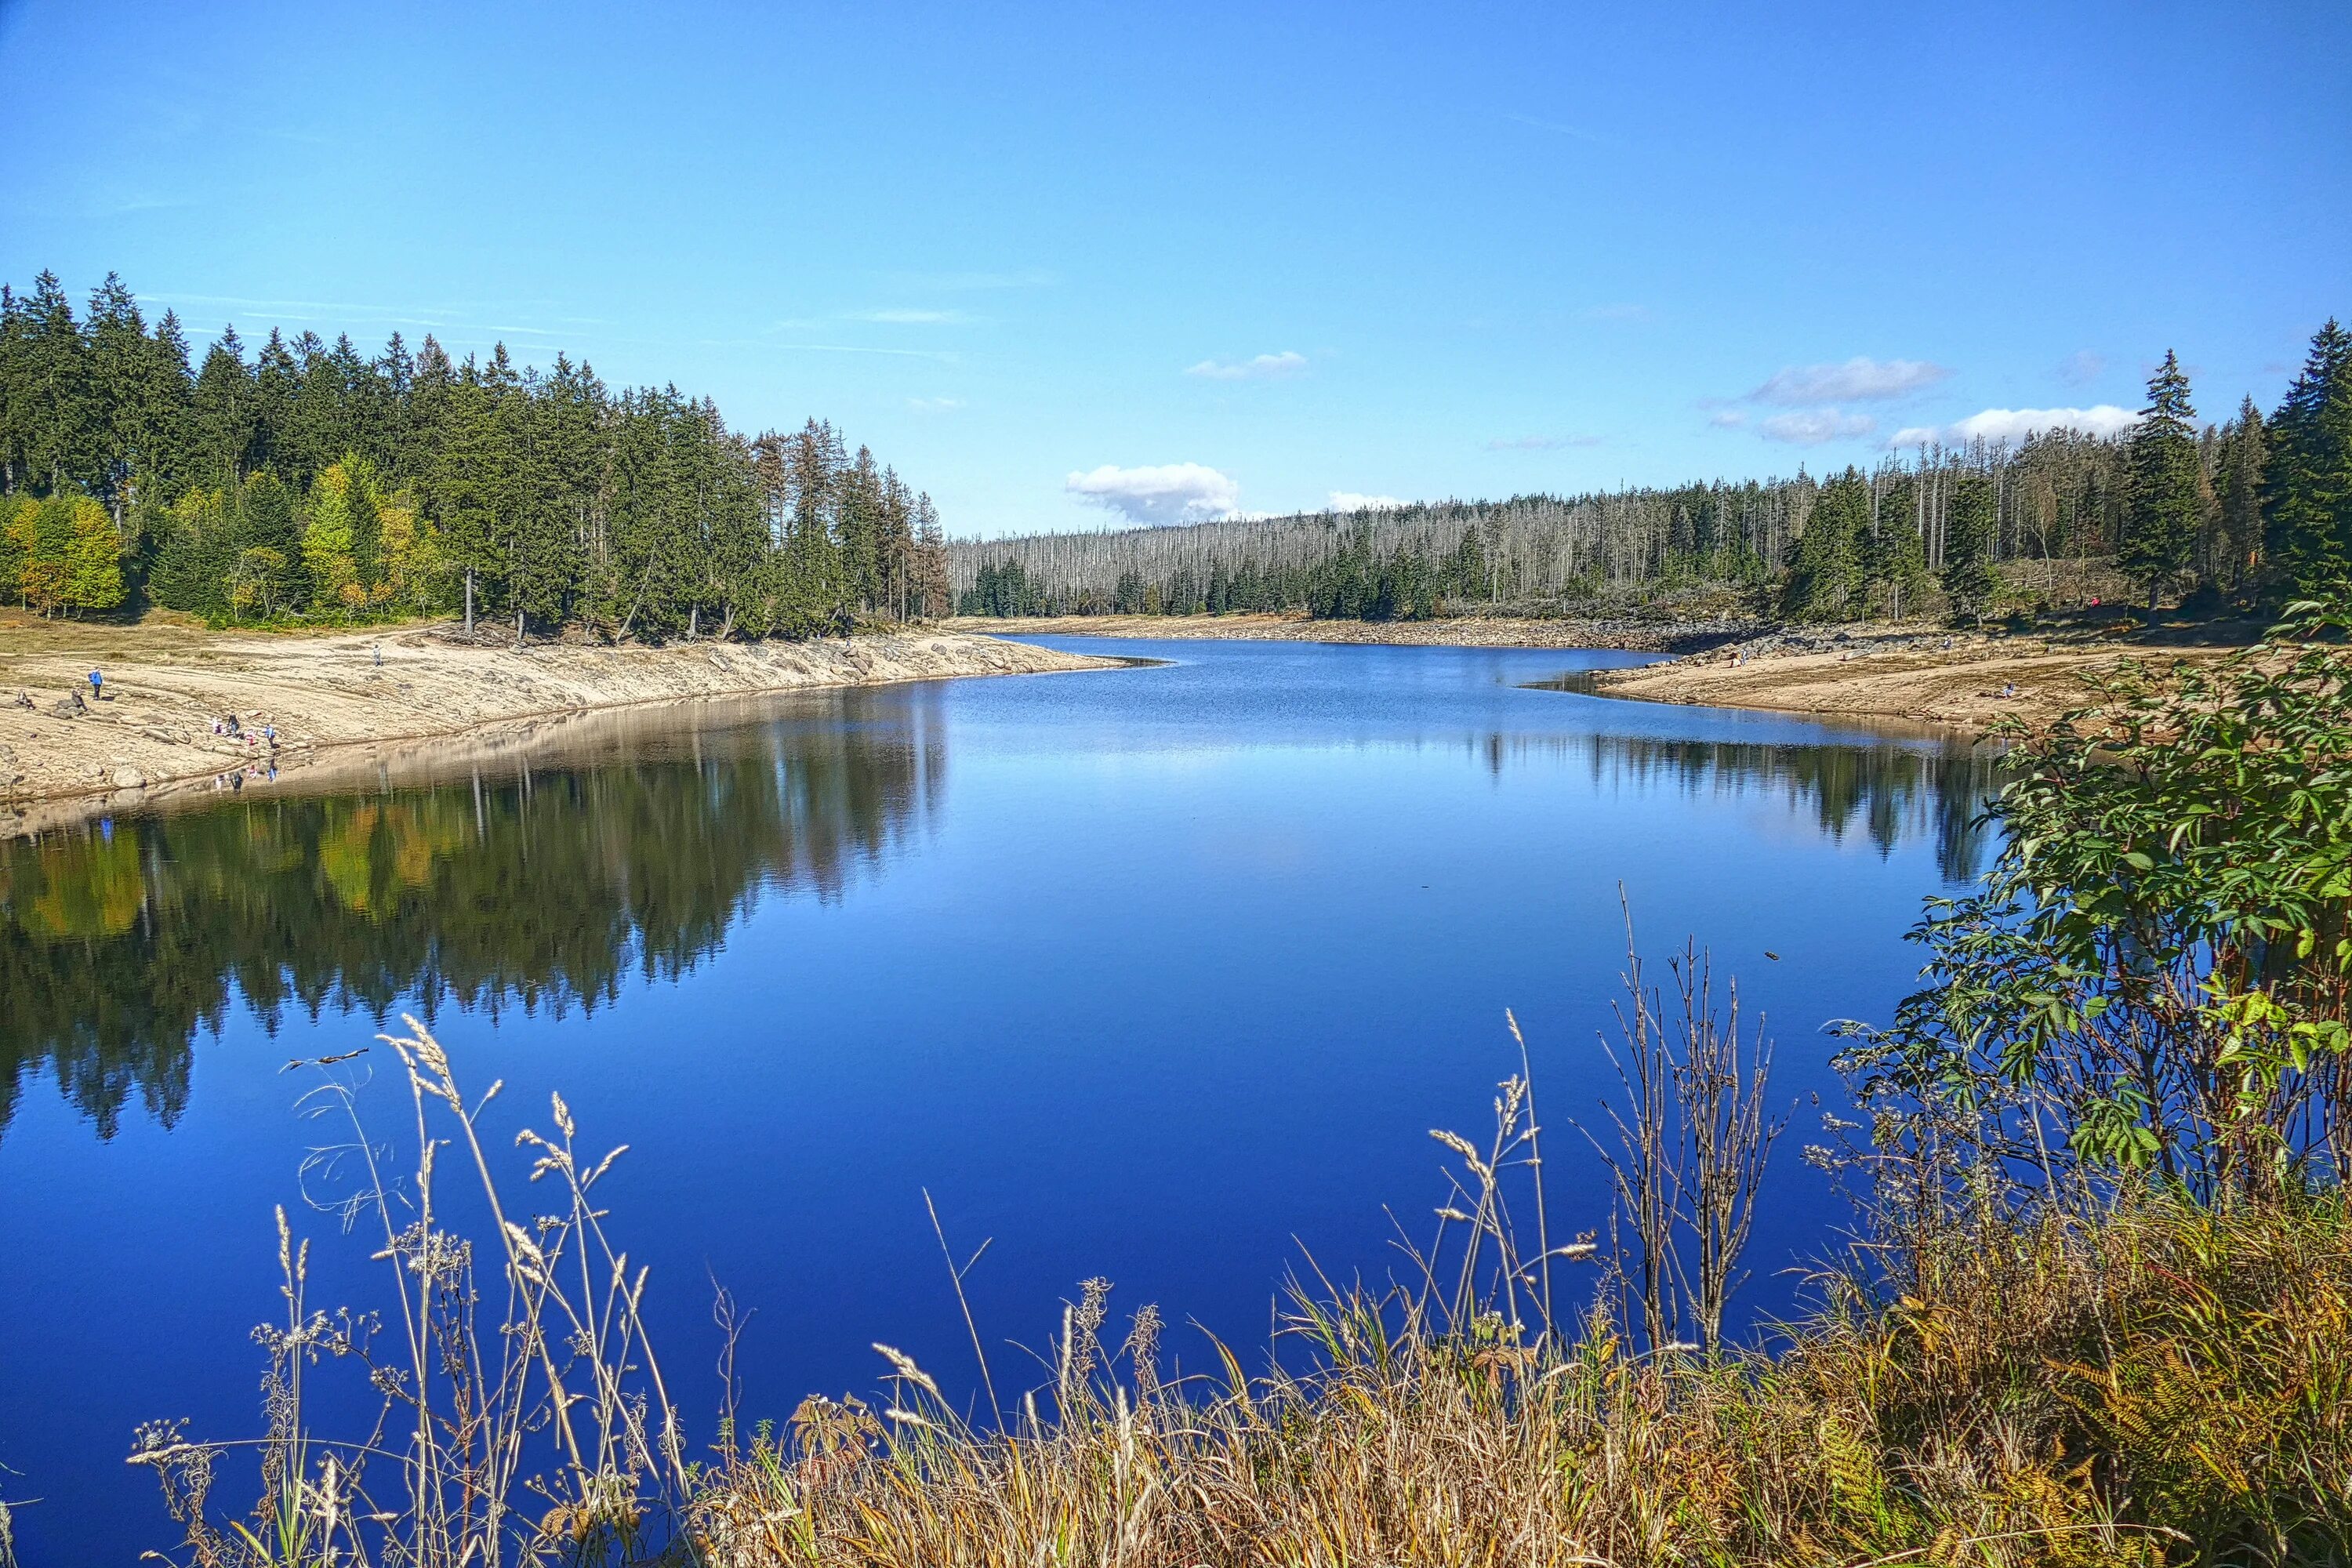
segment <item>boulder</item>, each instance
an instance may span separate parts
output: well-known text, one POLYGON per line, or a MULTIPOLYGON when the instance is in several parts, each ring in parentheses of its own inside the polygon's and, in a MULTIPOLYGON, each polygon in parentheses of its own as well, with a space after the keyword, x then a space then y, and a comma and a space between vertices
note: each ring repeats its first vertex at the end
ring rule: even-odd
POLYGON ((51 711, 54 716, 62 719, 71 719, 87 711, 87 704, 78 692, 69 692, 67 696, 59 700, 53 705, 51 711))
POLYGON ((138 789, 145 787, 147 781, 143 773, 135 767, 125 766, 117 768, 111 775, 111 782, 117 789, 138 789))

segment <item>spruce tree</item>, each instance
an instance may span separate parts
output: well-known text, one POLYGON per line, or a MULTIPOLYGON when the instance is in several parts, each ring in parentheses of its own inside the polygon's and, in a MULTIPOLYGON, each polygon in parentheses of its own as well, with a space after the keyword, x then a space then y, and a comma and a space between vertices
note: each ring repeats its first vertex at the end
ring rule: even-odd
POLYGON ((2131 432, 2127 452, 2128 489, 2117 563, 2146 595, 2150 615, 2192 564, 2204 510, 2195 420, 2189 381, 2169 350, 2148 384, 2149 401, 2131 432))
POLYGON ((226 488, 239 486, 254 467, 257 442, 256 398, 250 374, 242 356, 242 344, 233 324, 228 324, 208 352, 198 374, 193 395, 191 420, 198 452, 201 481, 226 488))
POLYGON ((92 446, 92 467, 85 482, 109 507, 118 530, 127 522, 130 504, 149 461, 145 389, 150 343, 138 305, 115 274, 110 273, 89 300, 85 321, 89 439, 92 446))
POLYGON ((25 314, 20 371, 26 379, 19 401, 24 427, 26 477, 31 483, 53 489, 70 484, 96 486, 100 479, 102 446, 88 386, 88 346, 62 287, 54 273, 44 271, 37 278, 25 314))
POLYGON ((1828 621, 1850 618, 1859 610, 1864 584, 1862 551, 1867 540, 1870 522, 1869 486, 1858 470, 1849 468, 1844 474, 1822 486, 1807 518, 1783 593, 1783 613, 1794 620, 1828 621))
POLYGON ((1954 485, 1947 519, 1940 585, 1953 613, 1979 625, 1999 594, 2001 584, 1991 558, 1995 502, 1992 482, 1979 475, 1965 475, 1954 485))
POLYGON ((1891 617, 1900 619, 1906 607, 1916 609, 1930 583, 1922 540, 1913 516, 1913 481, 1906 477, 1885 482, 1876 499, 1875 520, 1869 533, 1864 552, 1864 570, 1868 601, 1885 607, 1891 617))
POLYGON ((2217 521, 2212 565, 2215 584, 2226 591, 2239 591, 2255 578, 2263 540, 2262 498, 2268 434, 2263 418, 2250 395, 2243 400, 2236 418, 2224 433, 2217 481, 2217 521))
POLYGON ((2352 577, 2352 335, 2331 318, 2315 337, 2304 367, 2272 419, 2263 489, 2263 511, 2272 562, 2280 582, 2294 594, 2312 594, 2352 577))

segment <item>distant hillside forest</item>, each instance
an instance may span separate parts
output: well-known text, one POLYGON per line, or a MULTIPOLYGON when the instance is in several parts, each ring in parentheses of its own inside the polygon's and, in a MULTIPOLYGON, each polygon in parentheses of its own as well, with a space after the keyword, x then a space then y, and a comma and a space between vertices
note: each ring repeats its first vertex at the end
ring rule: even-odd
POLYGON ((44 272, 26 295, 0 286, 0 595, 44 614, 106 613, 150 602, 224 623, 336 622, 434 614, 494 616, 522 630, 574 627, 611 639, 708 635, 802 636, 947 611, 945 541, 931 500, 824 422, 751 438, 730 429, 715 405, 668 387, 614 390, 562 354, 547 371, 516 366, 504 347, 456 362, 428 335, 413 353, 397 332, 374 358, 308 331, 289 342, 277 330, 251 354, 232 326, 195 362, 173 313, 149 326, 131 292, 110 274, 79 319, 55 275, 44 272))
POLYGON ((2193 595, 2221 603, 2315 589, 2344 578, 2352 561, 2352 336, 2330 320, 2279 409, 2266 418, 2249 398, 2221 425, 2199 425, 2188 380, 2169 353, 2150 383, 2148 405, 2130 431, 2105 439, 2059 429, 2011 445, 1932 447, 1833 476, 1514 499, 1499 502, 1428 502, 1396 509, 951 542, 950 567, 960 612, 973 615, 1190 614, 1303 609, 1318 617, 1411 619, 1504 607, 1541 613, 1580 605, 1649 601, 1698 589, 1732 589, 1791 618, 1825 621, 1892 616, 1930 609, 1961 616, 1985 615, 2003 594, 2003 563, 2105 558, 2152 603, 2193 595))

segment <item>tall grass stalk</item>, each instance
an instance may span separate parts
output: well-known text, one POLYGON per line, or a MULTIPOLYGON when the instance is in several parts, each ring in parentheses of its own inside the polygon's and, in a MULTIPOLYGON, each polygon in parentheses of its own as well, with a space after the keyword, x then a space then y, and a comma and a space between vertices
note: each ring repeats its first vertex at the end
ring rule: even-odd
POLYGON ((357 1080, 331 1078, 303 1102, 315 1113, 342 1119, 350 1136, 319 1163, 354 1166, 359 1187, 335 1205, 347 1225, 364 1223, 379 1235, 393 1309, 386 1314, 321 1311, 308 1305, 309 1242, 296 1242, 282 1208, 278 1220, 285 1322, 257 1333, 272 1361, 264 1386, 268 1434, 255 1445, 189 1442, 175 1424, 142 1427, 130 1462, 152 1468, 198 1568, 493 1567, 520 1562, 626 1560, 639 1554, 692 1487, 683 1433, 643 1321, 646 1277, 612 1241, 593 1193, 624 1149, 588 1162, 577 1149, 575 1121, 560 1095, 551 1100, 551 1136, 525 1129, 515 1142, 530 1157, 526 1181, 555 1187, 553 1212, 514 1218, 479 1123, 499 1084, 469 1103, 439 1042, 411 1016, 406 1036, 379 1036, 397 1058, 409 1093, 417 1159, 407 1181, 394 1181, 361 1119, 357 1080), (380 1402, 373 1429, 362 1438, 324 1439, 311 1431, 304 1373, 320 1360, 359 1362, 380 1402), (453 1230, 443 1213, 440 1161, 452 1151, 487 1212, 493 1269, 485 1282, 473 1240, 453 1230), (244 1447, 257 1449, 263 1496, 248 1518, 216 1524, 208 1509, 219 1458, 244 1447))

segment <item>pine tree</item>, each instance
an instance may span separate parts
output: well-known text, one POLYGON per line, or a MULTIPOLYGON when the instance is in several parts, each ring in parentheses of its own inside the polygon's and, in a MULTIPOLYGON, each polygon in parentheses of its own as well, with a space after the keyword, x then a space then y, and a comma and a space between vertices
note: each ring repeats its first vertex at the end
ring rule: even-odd
POLYGON ((2216 482, 2217 502, 2211 571, 2216 585, 2228 592, 2241 590, 2256 577, 2263 531, 2261 504, 2268 439, 2263 419, 2249 395, 2243 400, 2236 419, 2224 430, 2216 482))
POLYGON ((2192 565, 2204 510, 2195 420, 2189 381, 2170 351, 2148 384, 2149 401, 2132 431, 2127 450, 2129 485, 2117 563, 2147 595, 2150 615, 2192 565))
POLYGON ((1875 501, 1875 517, 1865 542, 1864 565, 1868 604, 1884 605, 1889 616, 1899 620, 1907 605, 1916 609, 1930 584, 1923 542, 1913 517, 1911 479, 1897 476, 1880 485, 1875 501))
POLYGON ((249 457, 251 463, 286 468, 288 477, 305 483, 309 475, 300 466, 305 455, 299 448, 294 426, 294 406, 299 381, 299 366, 279 331, 273 328, 255 361, 252 378, 254 441, 249 457))
POLYGON ((2311 594, 2352 577, 2352 335, 2331 318, 2315 335, 2304 367, 2271 422, 2263 489, 2263 510, 2271 556, 2278 578, 2294 593, 2311 594))
POLYGON ((54 489, 71 483, 95 487, 100 480, 103 458, 88 387, 87 344, 61 285, 53 273, 42 272, 26 303, 18 371, 26 378, 17 402, 23 425, 26 477, 30 483, 54 489))
POLYGON ((110 273, 89 300, 85 320, 88 441, 90 447, 91 468, 84 482, 109 506, 118 528, 122 526, 149 458, 146 411, 150 343, 139 306, 116 274, 110 273))
POLYGON ((1822 488, 1806 520, 1783 595, 1783 612, 1794 620, 1830 621, 1852 617, 1859 608, 1864 584, 1861 553, 1870 526, 1869 487, 1857 469, 1849 468, 1844 474, 1822 488))
POLYGON ((264 469, 250 475, 240 489, 236 526, 236 556, 232 570, 231 608, 240 615, 257 615, 265 618, 302 607, 298 565, 301 558, 302 531, 291 494, 271 470, 264 469))
POLYGON ((257 404, 251 376, 242 356, 242 344, 233 324, 228 324, 205 357, 193 395, 192 423, 200 457, 200 471, 203 481, 233 489, 257 466, 257 404))
POLYGON ((175 314, 167 310, 146 344, 138 395, 141 405, 141 502, 159 508, 199 480, 201 447, 194 417, 194 383, 186 337, 175 314))
POLYGON ((2001 585, 1991 558, 1995 498, 1991 481, 1978 474, 1960 478, 1953 487, 1947 523, 1940 585, 1953 613, 1980 625, 1988 609, 1997 598, 2001 585))
POLYGON ((148 595, 158 605, 214 618, 226 618, 231 613, 226 586, 236 565, 237 552, 235 518, 225 491, 217 489, 191 489, 181 495, 161 516, 155 556, 147 582, 148 595))

